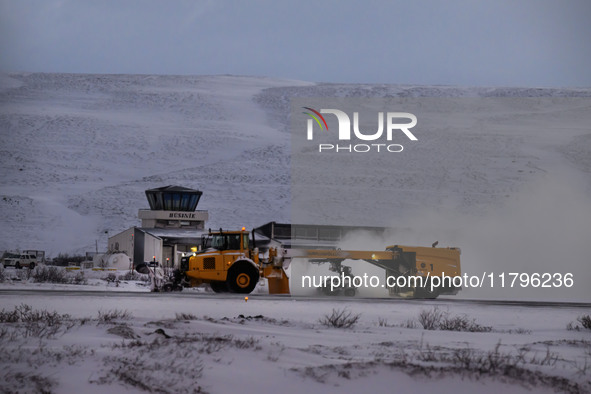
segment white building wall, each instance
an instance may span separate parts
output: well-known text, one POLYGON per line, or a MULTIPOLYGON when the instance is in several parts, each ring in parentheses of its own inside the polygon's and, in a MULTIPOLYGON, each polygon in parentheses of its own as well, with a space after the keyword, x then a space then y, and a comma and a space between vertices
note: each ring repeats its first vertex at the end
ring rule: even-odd
POLYGON ((109 243, 108 247, 109 251, 120 251, 126 253, 128 256, 133 257, 134 245, 134 241, 133 237, 135 228, 133 227, 109 238, 109 243))
POLYGON ((151 261, 153 258, 153 256, 156 256, 156 261, 162 263, 163 253, 163 244, 161 239, 152 235, 148 233, 145 233, 144 246, 144 259, 147 261, 151 261))

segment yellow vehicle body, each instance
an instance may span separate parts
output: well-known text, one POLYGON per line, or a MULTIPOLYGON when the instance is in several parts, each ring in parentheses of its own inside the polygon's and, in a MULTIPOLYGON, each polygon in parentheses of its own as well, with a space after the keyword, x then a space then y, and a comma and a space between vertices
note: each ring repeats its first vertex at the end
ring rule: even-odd
MULTIPOLYGON (((317 263, 332 263, 331 271, 346 276, 351 276, 349 267, 343 266, 341 263, 347 260, 362 260, 385 270, 386 278, 391 277, 396 278, 400 276, 409 277, 421 277, 425 280, 419 281, 414 280, 405 282, 412 284, 402 288, 394 286, 388 288, 390 295, 400 295, 404 294, 420 298, 435 298, 440 294, 456 294, 459 289, 453 286, 449 286, 449 281, 443 286, 441 285, 431 289, 430 283, 433 276, 444 276, 453 277, 461 275, 460 256, 461 252, 459 248, 444 248, 391 245, 387 247, 386 251, 362 251, 315 249, 294 249, 289 251, 288 255, 293 258, 304 258, 317 263), (420 287, 417 283, 423 284, 420 287)), ((345 294, 351 290, 353 295, 356 291, 350 288, 345 290, 345 294)))
MULTIPOLYGON (((404 289, 388 288, 390 294, 397 292, 412 291, 412 296, 419 298, 437 298, 438 295, 443 294, 454 295, 462 288, 453 286, 449 281, 437 280, 438 286, 432 288, 431 285, 432 278, 436 276, 440 278, 444 276, 454 278, 452 277, 461 276, 460 249, 456 248, 415 247, 407 246, 389 246, 388 249, 393 250, 398 250, 401 255, 406 256, 406 260, 412 262, 414 259, 414 265, 405 273, 410 276, 414 275, 423 277, 425 280, 422 287, 408 288, 404 289)), ((386 276, 400 274, 400 272, 396 272, 386 269, 386 276)))
POLYGON ((212 235, 210 248, 200 251, 191 256, 185 274, 192 286, 197 286, 203 283, 210 283, 214 291, 223 291, 250 292, 259 280, 260 272, 258 257, 249 247, 249 231, 221 231, 212 235), (235 274, 235 282, 231 283, 237 288, 228 289, 228 274, 238 269, 237 264, 241 265, 239 272, 235 274))
MULTIPOLYGON (((186 280, 194 287, 208 282, 215 292, 251 293, 261 277, 267 279, 270 294, 289 294, 289 279, 284 269, 284 264, 294 258, 304 258, 310 261, 331 263, 331 271, 350 275, 350 268, 340 265, 344 260, 362 260, 384 269, 387 276, 421 276, 425 278, 444 275, 452 277, 461 275, 460 256, 459 248, 416 247, 395 245, 390 246, 384 251, 363 251, 320 249, 280 249, 270 248, 265 256, 259 255, 258 249, 251 247, 249 232, 243 231, 228 231, 210 232, 210 243, 202 245, 202 249, 191 256, 183 270, 186 280)), ((414 296, 424 298, 434 298, 441 294, 455 294, 460 288, 439 288, 436 292, 428 291, 429 285, 422 288, 389 288, 391 295, 411 291, 414 296)))
MULTIPOLYGON (((461 252, 459 248, 446 248, 424 247, 420 247, 398 246, 403 252, 407 252, 416 253, 416 270, 418 275, 426 276, 428 272, 430 276, 439 276, 443 275, 452 276, 460 276, 461 274, 460 256, 461 252)), ((395 248, 396 246, 390 246, 387 248, 395 248)))
POLYGON ((195 254, 189 258, 188 266, 184 273, 192 286, 197 286, 203 283, 209 283, 215 292, 251 293, 261 277, 267 278, 270 294, 289 294, 289 280, 281 265, 276 263, 276 249, 270 249, 266 258, 261 260, 257 248, 251 248, 248 231, 223 231, 211 233, 211 246, 195 254))

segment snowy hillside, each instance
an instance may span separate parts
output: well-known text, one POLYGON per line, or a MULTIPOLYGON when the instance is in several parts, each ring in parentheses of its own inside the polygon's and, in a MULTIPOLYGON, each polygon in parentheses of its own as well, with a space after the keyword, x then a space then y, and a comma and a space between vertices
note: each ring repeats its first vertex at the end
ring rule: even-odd
MULTIPOLYGON (((424 98, 448 97, 454 100, 448 123, 438 132, 421 139, 420 149, 408 150, 394 168, 378 164, 370 177, 365 171, 330 169, 325 173, 338 175, 307 179, 309 192, 294 196, 311 209, 298 221, 322 223, 388 226, 415 230, 396 234, 398 243, 429 244, 437 239, 444 245, 460 245, 473 271, 500 264, 499 270, 533 262, 549 269, 558 262, 575 270, 587 256, 591 217, 591 127, 589 105, 590 89, 465 88, 433 86, 326 84, 252 77, 218 76, 79 75, 63 74, 14 74, 0 77, 1 188, 0 207, 4 229, 0 249, 43 249, 52 254, 93 250, 96 239, 103 250, 107 237, 139 223, 136 210, 147 207, 144 189, 174 184, 204 191, 199 208, 210 210, 210 227, 254 227, 270 221, 292 221, 290 122, 290 101, 297 97, 424 98), (505 104, 494 108, 488 119, 470 118, 473 108, 462 104, 466 98, 531 97, 534 101, 510 114, 505 104), (337 210, 315 202, 344 188, 350 190, 349 201, 337 197, 337 210), (545 121, 558 117, 573 119, 575 127, 545 127, 545 121), (379 202, 361 209, 357 203, 369 189, 379 202), (543 114, 539 124, 527 124, 531 113, 543 114), (453 120, 457 113, 472 123, 456 124, 453 120), (506 119, 525 119, 517 128, 506 119), (342 208, 352 206, 344 216, 342 208), (548 251, 549 242, 557 246, 548 251)), ((384 239, 354 247, 383 247, 384 239)), ((310 167, 331 165, 309 161, 310 167)), ((588 269, 578 272, 589 278, 588 269)))
POLYGON ((111 235, 138 223, 136 210, 147 207, 144 189, 172 184, 201 189, 204 193, 200 208, 211 210, 211 226, 254 226, 273 220, 287 220, 289 174, 288 135, 267 125, 264 110, 251 99, 264 88, 302 83, 259 78, 98 75, 33 74, 2 77, 0 127, 2 138, 1 156, 2 170, 0 207, 6 231, 0 249, 26 248, 47 250, 51 253, 91 250, 97 238, 102 248, 106 246, 106 230, 111 235))

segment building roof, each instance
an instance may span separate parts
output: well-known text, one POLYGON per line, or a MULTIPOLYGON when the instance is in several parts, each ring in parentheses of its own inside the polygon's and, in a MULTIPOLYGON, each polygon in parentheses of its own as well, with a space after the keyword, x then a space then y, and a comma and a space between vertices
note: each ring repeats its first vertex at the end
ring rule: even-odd
POLYGON ((167 186, 151 189, 146 190, 146 192, 162 192, 166 191, 171 192, 196 192, 201 193, 201 191, 180 186, 174 186, 170 185, 168 186, 167 186))

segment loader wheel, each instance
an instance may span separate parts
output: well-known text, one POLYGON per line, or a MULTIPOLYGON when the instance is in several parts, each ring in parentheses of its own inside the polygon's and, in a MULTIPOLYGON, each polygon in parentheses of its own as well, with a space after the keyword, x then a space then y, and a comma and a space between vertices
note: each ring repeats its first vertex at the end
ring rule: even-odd
POLYGON ((211 289, 216 293, 225 293, 229 291, 228 287, 226 282, 211 282, 210 285, 211 289))
POLYGON ((426 287, 417 287, 415 288, 414 297, 416 298, 429 299, 435 299, 438 297, 439 293, 439 288, 435 288, 431 292, 431 287, 429 282, 426 287))
POLYGON ((173 290, 173 285, 169 283, 165 283, 167 284, 163 285, 162 290, 164 292, 172 292, 173 290))
POLYGON ((338 296, 340 293, 340 288, 331 289, 331 287, 330 286, 326 286, 320 288, 322 294, 326 296, 338 296))
POLYGON ((259 280, 259 271, 251 264, 247 262, 238 262, 233 265, 228 272, 227 283, 229 290, 234 293, 238 293, 247 294, 252 292, 259 280))
POLYGON ((35 263, 30 263, 29 265, 29 269, 33 270, 35 267, 35 263))
POLYGON ((344 291, 344 295, 348 297, 354 297, 356 294, 356 289, 354 288, 346 288, 344 291))

